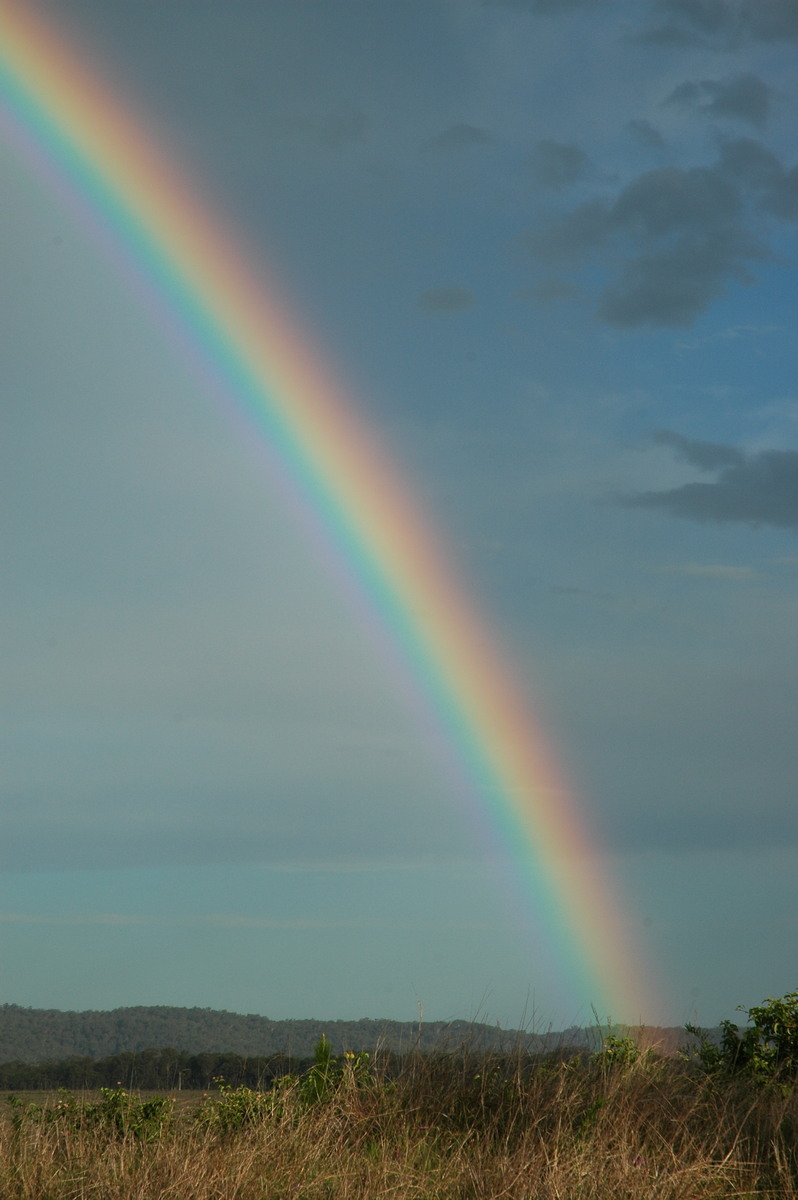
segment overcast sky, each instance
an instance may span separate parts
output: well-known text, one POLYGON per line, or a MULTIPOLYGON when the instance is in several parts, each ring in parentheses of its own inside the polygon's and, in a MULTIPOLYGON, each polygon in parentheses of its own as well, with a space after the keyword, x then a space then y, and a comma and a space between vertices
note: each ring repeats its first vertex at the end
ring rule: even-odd
MULTIPOLYGON (((514 661, 600 844, 632 938, 653 965, 657 1011, 615 1018, 707 1023, 797 986, 798 428, 796 305, 798 3, 785 0, 43 0, 39 4, 114 85, 265 267, 421 502, 476 603, 514 661)), ((0 226, 3 743, 0 903, 0 1001, 64 1009, 153 1003, 210 1006, 288 1017, 452 1017, 561 1026, 592 1020, 589 996, 574 993, 542 923, 452 786, 396 677, 359 626, 358 615, 283 503, 256 435, 208 395, 96 242, 7 141, 0 141, 0 226)))

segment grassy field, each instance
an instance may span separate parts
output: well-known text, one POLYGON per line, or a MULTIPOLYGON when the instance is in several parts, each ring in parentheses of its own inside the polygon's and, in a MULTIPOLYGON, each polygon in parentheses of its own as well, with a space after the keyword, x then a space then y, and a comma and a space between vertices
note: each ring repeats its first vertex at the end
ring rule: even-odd
POLYGON ((568 1060, 454 1055, 410 1057, 389 1074, 360 1056, 333 1058, 327 1047, 314 1070, 267 1093, 224 1087, 209 1094, 137 1095, 118 1088, 91 1095, 29 1093, 3 1102, 0 1129, 0 1200, 135 1200, 347 1200, 388 1197, 398 1200, 571 1200, 670 1200, 696 1200, 707 1197, 766 1197, 778 1200, 798 1197, 798 1094, 793 1084, 709 1075, 679 1059, 615 1054, 568 1060))

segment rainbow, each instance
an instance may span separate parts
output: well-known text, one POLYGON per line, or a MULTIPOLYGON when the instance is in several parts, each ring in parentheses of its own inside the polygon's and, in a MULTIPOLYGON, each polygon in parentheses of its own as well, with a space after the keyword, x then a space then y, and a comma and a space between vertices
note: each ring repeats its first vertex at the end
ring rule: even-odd
POLYGON ((106 81, 69 46, 63 32, 19 0, 0 0, 0 121, 10 141, 38 166, 68 201, 89 214, 95 232, 149 298, 226 400, 247 416, 293 486, 373 622, 386 632, 487 823, 506 846, 574 988, 574 1011, 589 1003, 619 1019, 639 1021, 651 1002, 643 982, 648 977, 630 943, 629 921, 613 897, 585 818, 560 773, 541 730, 482 620, 472 610, 465 592, 377 440, 344 397, 297 321, 289 317, 279 294, 254 273, 244 249, 202 201, 200 193, 106 81))

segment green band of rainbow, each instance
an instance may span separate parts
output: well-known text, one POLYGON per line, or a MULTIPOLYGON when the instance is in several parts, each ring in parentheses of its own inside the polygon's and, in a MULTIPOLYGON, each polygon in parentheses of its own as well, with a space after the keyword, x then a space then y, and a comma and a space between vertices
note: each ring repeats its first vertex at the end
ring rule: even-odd
POLYGON ((88 69, 55 28, 18 0, 0 0, 0 111, 8 131, 24 143, 90 209, 99 229, 120 249, 210 373, 259 432, 294 483, 415 680, 488 821, 507 847, 575 989, 575 1007, 587 1003, 626 1020, 638 1020, 650 1004, 638 955, 632 952, 629 926, 599 869, 599 856, 585 820, 558 771, 539 728, 485 626, 472 611, 465 592, 373 435, 336 389, 329 372, 294 319, 289 320, 279 296, 254 275, 242 249, 200 201, 199 194, 94 69, 88 69))

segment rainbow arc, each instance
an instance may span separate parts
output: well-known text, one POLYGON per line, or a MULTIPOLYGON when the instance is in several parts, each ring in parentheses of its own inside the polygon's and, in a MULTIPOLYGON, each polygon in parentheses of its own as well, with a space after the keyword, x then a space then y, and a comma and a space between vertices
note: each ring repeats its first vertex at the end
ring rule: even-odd
POLYGON ((99 238, 110 244, 226 401, 244 414, 271 452, 372 618, 387 636, 437 726, 440 739, 474 801, 505 847, 575 989, 575 999, 621 1019, 636 1020, 650 1008, 640 961, 630 942, 629 923, 614 897, 586 818, 565 782, 542 731, 501 652, 378 441, 338 387, 307 334, 260 272, 254 275, 246 250, 202 201, 201 194, 112 87, 69 46, 64 32, 18 0, 0 0, 0 119, 8 137, 83 210, 99 238))

